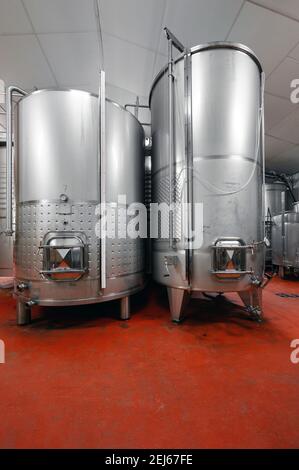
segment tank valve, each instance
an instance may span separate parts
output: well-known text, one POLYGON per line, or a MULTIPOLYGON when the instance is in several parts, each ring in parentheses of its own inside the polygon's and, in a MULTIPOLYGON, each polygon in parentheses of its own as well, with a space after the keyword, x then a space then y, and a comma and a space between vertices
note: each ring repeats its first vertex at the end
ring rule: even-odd
POLYGON ((29 288, 29 284, 24 283, 20 283, 17 285, 17 289, 19 292, 23 292, 23 291, 28 289, 29 288))
POLYGON ((60 197, 60 201, 64 203, 68 201, 68 196, 65 194, 61 194, 60 197))
POLYGON ((257 287, 261 286, 262 283, 257 277, 253 276, 252 275, 251 280, 252 285, 257 286, 257 287))
POLYGON ((174 268, 177 264, 178 260, 177 256, 164 256, 164 263, 166 271, 166 274, 164 274, 164 277, 170 277, 169 266, 174 266, 174 268))
POLYGON ((27 302, 26 301, 26 306, 31 308, 32 307, 35 305, 37 305, 38 302, 35 300, 31 300, 27 302))
POLYGON ((266 237, 264 238, 264 242, 266 246, 266 247, 270 247, 271 245, 271 244, 268 238, 266 237))

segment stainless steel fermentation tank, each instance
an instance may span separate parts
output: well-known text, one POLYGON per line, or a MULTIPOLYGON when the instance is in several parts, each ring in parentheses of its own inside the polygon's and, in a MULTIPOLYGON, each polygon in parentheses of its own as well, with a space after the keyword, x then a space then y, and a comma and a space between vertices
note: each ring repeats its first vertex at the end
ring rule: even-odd
POLYGON ((260 319, 262 308, 261 298, 264 279, 264 216, 263 185, 264 181, 263 74, 260 63, 252 51, 243 45, 228 43, 212 43, 186 50, 166 27, 169 49, 168 67, 164 67, 154 81, 150 95, 150 105, 152 116, 152 186, 152 202, 159 203, 188 202, 192 208, 186 216, 189 234, 194 227, 197 209, 195 203, 203 203, 203 241, 201 247, 196 247, 182 228, 183 222, 180 212, 173 213, 173 220, 170 226, 168 239, 160 237, 153 242, 153 276, 156 281, 167 286, 172 319, 178 322, 182 317, 183 308, 189 296, 200 297, 202 292, 237 292, 250 313, 260 319), (182 53, 174 60, 172 55, 173 45, 182 53))
POLYGON ((272 259, 273 265, 279 267, 279 275, 283 278, 286 273, 290 271, 299 274, 299 202, 293 204, 292 210, 288 211, 282 211, 282 213, 273 217, 272 230, 272 259))
POLYGON ((288 196, 288 189, 286 184, 282 182, 276 181, 277 182, 269 183, 265 183, 265 212, 266 218, 269 217, 271 218, 275 215, 281 213, 283 209, 288 211, 288 208, 291 208, 290 199, 288 196))
MULTIPOLYGON (((144 248, 142 239, 118 238, 117 229, 121 216, 127 222, 132 217, 125 214, 126 206, 118 205, 118 195, 125 195, 127 204, 144 201, 144 157, 143 153, 144 137, 143 128, 132 114, 117 104, 105 98, 104 89, 104 76, 102 73, 99 98, 86 92, 75 90, 40 90, 24 96, 18 104, 18 132, 15 255, 15 294, 17 298, 18 323, 27 323, 30 318, 30 307, 36 304, 54 306, 94 303, 121 298, 121 315, 123 319, 129 318, 129 296, 144 287, 144 248), (96 209, 100 203, 115 209, 123 209, 119 213, 115 210, 116 238, 101 238, 95 229, 101 227, 96 209)), ((8 213, 7 232, 11 231, 11 217, 8 213)), ((9 99, 13 86, 7 92, 9 99)), ((10 181, 10 168, 8 168, 8 181, 10 181)), ((12 201, 8 193, 8 206, 12 201)))
POLYGON ((273 266, 272 253, 272 233, 273 217, 281 212, 286 210, 291 209, 291 197, 289 193, 288 187, 283 181, 266 182, 265 187, 265 233, 267 240, 268 238, 269 243, 266 249, 266 253, 265 257, 266 267, 271 271, 273 266))

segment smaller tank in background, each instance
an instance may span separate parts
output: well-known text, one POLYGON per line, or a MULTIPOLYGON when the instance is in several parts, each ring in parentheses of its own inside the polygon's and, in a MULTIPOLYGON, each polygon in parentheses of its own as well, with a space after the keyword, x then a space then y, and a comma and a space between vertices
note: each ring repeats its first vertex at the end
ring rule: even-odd
POLYGON ((272 217, 276 215, 281 213, 283 209, 286 210, 290 210, 291 206, 290 199, 288 195, 288 188, 286 184, 280 181, 275 181, 270 183, 267 182, 265 185, 265 217, 270 216, 272 217), (283 200, 285 200, 285 207, 283 207, 283 200))
POLYGON ((272 234, 273 216, 280 214, 284 210, 290 210, 292 206, 290 192, 286 183, 278 180, 274 180, 269 178, 265 185, 265 235, 269 242, 268 246, 266 247, 265 262, 265 266, 267 271, 272 271, 273 267, 272 254, 272 234))
POLYGON ((100 237, 96 230, 99 218, 97 208, 100 204, 115 211, 115 225, 128 222, 134 217, 125 211, 131 203, 144 202, 144 131, 138 120, 128 111, 105 97, 104 72, 101 76, 100 97, 78 90, 61 89, 39 90, 29 94, 13 86, 7 88, 7 146, 8 164, 6 170, 7 194, 6 233, 14 234, 12 202, 12 93, 16 91, 23 95, 18 104, 17 120, 18 127, 16 160, 17 164, 16 193, 15 262, 15 294, 17 301, 17 320, 20 325, 30 322, 30 310, 33 305, 52 306, 76 305, 95 303, 117 299, 121 299, 121 319, 129 319, 129 296, 143 288, 145 281, 145 260, 144 239, 123 238, 116 233, 114 237, 100 237), (120 194, 126 196, 126 203, 117 200, 120 194))
POLYGON ((299 276, 299 202, 293 204, 292 210, 284 212, 273 217, 272 230, 272 259, 273 265, 278 267, 280 277, 283 278, 289 273, 299 276))

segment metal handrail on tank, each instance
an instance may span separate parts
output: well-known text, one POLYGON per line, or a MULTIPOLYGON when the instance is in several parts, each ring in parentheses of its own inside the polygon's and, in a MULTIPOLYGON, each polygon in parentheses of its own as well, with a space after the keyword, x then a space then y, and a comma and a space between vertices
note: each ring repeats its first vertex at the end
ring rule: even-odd
MULTIPOLYGON (((266 167, 265 156, 265 106, 264 101, 265 79, 265 74, 262 70, 260 74, 261 84, 260 90, 261 110, 260 136, 259 138, 260 140, 260 146, 262 154, 262 186, 262 218, 263 236, 263 240, 265 247, 268 247, 270 243, 266 236, 266 231, 265 208, 265 181, 266 183, 265 176, 266 167)), ((255 163, 255 169, 257 166, 257 159, 255 163)), ((265 265, 265 257, 264 259, 264 267, 265 265)), ((255 156, 258 158, 258 155, 255 156)), ((268 283, 271 280, 269 279, 268 283)))
MULTIPOLYGON (((105 128, 105 73, 102 69, 100 72, 99 99, 99 140, 100 178, 100 201, 102 205, 106 203, 106 169, 105 160, 106 156, 105 133, 106 129, 105 128)), ((101 288, 104 289, 106 288, 106 238, 102 232, 102 224, 101 227, 101 288)))
POLYGON ((193 244, 194 222, 193 186, 193 176, 194 172, 193 159, 193 129, 192 106, 192 67, 191 52, 189 49, 184 55, 184 85, 185 89, 184 94, 185 121, 186 119, 185 132, 185 156, 187 177, 186 181, 187 191, 187 196, 188 208, 187 215, 188 239, 187 237, 188 249, 186 263, 186 278, 188 281, 190 288, 192 276, 191 272, 193 264, 193 244))
MULTIPOLYGON (((164 30, 166 37, 168 41, 168 121, 169 143, 169 207, 171 208, 173 201, 173 177, 174 155, 174 121, 173 98, 174 80, 173 67, 174 63, 173 58, 173 46, 181 53, 186 52, 186 48, 184 46, 174 35, 166 26, 164 30)), ((169 221, 169 246, 173 249, 173 216, 169 221)))
POLYGON ((19 94, 17 95, 26 96, 27 92, 20 88, 13 85, 6 88, 6 129, 7 135, 6 158, 6 181, 7 185, 6 198, 6 229, 5 234, 9 236, 13 234, 12 220, 13 216, 12 199, 12 162, 13 158, 12 153, 12 96, 15 91, 19 94))

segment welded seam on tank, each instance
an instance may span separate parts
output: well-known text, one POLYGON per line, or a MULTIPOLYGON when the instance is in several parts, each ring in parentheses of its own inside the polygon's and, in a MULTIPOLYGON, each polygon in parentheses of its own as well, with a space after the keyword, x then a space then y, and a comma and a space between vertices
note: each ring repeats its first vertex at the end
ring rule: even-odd
MULTIPOLYGON (((240 155, 234 154, 226 154, 228 155, 222 154, 224 155, 218 155, 200 156, 194 156, 193 162, 194 161, 199 160, 204 161, 202 160, 217 159, 240 159, 248 161, 253 162, 255 163, 255 159, 248 157, 240 155)), ((258 164, 260 165, 259 161, 258 164)))
POLYGON ((107 279, 114 279, 123 278, 131 275, 144 273, 144 269, 136 271, 131 271, 127 273, 123 274, 116 275, 108 277, 107 279))
MULTIPOLYGON (((62 205, 66 204, 74 206, 81 205, 98 205, 101 203, 100 200, 94 200, 76 201, 68 200, 67 204, 63 202, 59 199, 54 199, 52 200, 37 200, 21 201, 17 203, 17 206, 34 205, 45 205, 49 204, 62 205)), ((106 201, 106 205, 113 208, 124 208, 128 209, 130 205, 131 204, 126 204, 118 202, 112 202, 106 201)), ((133 202, 137 202, 139 201, 135 201, 133 202)))
MULTIPOLYGON (((194 161, 203 161, 207 160, 224 159, 236 159, 236 157, 239 159, 250 162, 255 163, 255 160, 249 157, 247 157, 239 155, 212 155, 208 156, 200 156, 194 157, 194 161)), ((166 165, 152 172, 152 176, 156 175, 162 172, 167 170, 168 166, 166 165)), ((185 167, 185 162, 186 161, 182 160, 175 163, 177 164, 175 165, 185 167)), ((261 167, 261 163, 257 161, 256 165, 261 167)))
POLYGON ((31 205, 53 204, 57 204, 62 205, 60 204, 79 205, 87 205, 91 204, 95 205, 100 204, 100 200, 74 201, 69 199, 67 203, 62 202, 60 199, 53 199, 51 200, 37 200, 21 201, 17 203, 18 206, 31 205))

